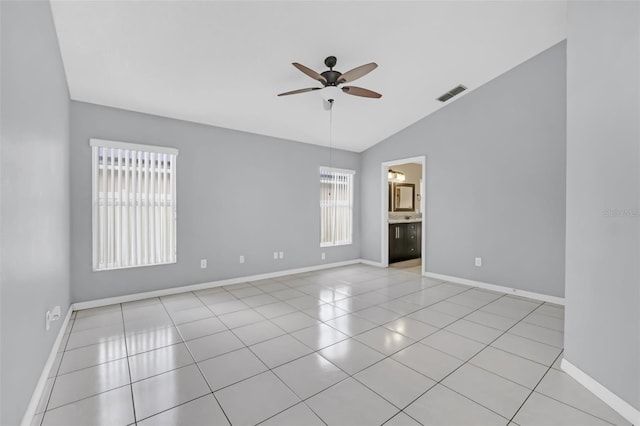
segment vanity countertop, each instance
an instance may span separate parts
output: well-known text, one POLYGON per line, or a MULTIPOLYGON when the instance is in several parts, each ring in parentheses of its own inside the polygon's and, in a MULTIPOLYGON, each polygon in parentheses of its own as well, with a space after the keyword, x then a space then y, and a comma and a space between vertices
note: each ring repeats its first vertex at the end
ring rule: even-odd
POLYGON ((422 218, 413 218, 409 219, 401 218, 395 218, 393 219, 388 219, 388 223, 390 224, 407 223, 413 223, 422 222, 422 218))

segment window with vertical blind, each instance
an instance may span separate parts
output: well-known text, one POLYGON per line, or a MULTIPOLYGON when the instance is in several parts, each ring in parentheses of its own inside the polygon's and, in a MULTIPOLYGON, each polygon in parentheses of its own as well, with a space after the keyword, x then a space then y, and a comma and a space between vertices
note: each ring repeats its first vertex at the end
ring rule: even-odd
POLYGON ((320 167, 320 211, 321 223, 320 246, 325 247, 352 244, 353 218, 353 177, 356 171, 324 167, 320 167))
POLYGON ((176 162, 178 150, 173 148, 91 139, 90 144, 92 151, 92 187, 93 269, 99 271, 132 267, 176 263, 176 162))

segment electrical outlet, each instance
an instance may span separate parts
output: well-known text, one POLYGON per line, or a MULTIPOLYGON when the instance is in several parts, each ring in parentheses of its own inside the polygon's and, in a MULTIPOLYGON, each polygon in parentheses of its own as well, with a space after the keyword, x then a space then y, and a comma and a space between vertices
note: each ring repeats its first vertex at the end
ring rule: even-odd
POLYGON ((284 259, 284 252, 280 251, 279 254, 279 259, 284 259))
POLYGON ((277 260, 278 258, 278 253, 279 252, 275 251, 274 250, 273 255, 274 260, 277 260))
POLYGON ((475 266, 477 267, 481 267, 482 265, 482 258, 480 257, 476 257, 475 260, 475 266))
POLYGON ((239 263, 242 264, 245 262, 245 258, 244 255, 240 255, 239 258, 239 263))
POLYGON ((321 260, 325 260, 326 258, 325 252, 322 252, 321 255, 321 260))
POLYGON ((206 269, 207 267, 207 259, 201 259, 200 261, 200 265, 201 269, 206 269))

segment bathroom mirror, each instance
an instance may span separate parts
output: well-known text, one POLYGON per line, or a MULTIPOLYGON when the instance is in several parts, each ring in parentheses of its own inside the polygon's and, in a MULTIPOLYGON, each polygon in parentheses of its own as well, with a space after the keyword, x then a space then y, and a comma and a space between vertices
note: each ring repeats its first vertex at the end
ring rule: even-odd
POLYGON ((415 184, 409 183, 398 183, 394 185, 394 211, 415 211, 415 184))

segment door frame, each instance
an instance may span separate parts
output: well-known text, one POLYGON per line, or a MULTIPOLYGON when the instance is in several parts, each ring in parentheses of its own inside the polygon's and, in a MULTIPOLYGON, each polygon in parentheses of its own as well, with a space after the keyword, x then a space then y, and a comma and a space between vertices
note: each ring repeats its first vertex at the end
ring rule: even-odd
POLYGON ((393 166, 408 163, 416 163, 421 164, 424 193, 420 193, 420 210, 422 214, 421 239, 421 275, 424 275, 426 268, 426 225, 425 221, 426 191, 426 155, 418 156, 387 161, 381 163, 381 217, 381 266, 385 267, 389 267, 389 256, 388 251, 389 237, 388 232, 389 228, 388 223, 388 199, 389 195, 388 184, 388 170, 393 166))

